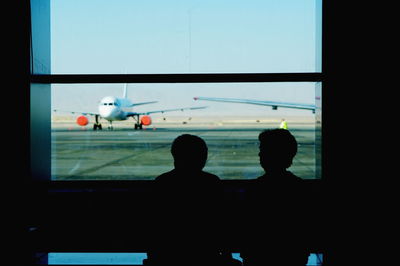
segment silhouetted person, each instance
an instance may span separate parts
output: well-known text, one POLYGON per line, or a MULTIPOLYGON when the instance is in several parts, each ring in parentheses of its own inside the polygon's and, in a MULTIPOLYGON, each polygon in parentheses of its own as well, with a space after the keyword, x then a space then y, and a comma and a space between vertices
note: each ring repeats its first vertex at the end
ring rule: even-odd
POLYGON ((247 224, 244 233, 243 248, 241 254, 245 266, 261 265, 266 266, 277 266, 281 265, 290 266, 306 266, 309 254, 305 246, 307 234, 306 223, 311 221, 305 220, 307 212, 304 202, 305 198, 302 179, 287 171, 291 164, 297 152, 297 141, 289 131, 284 129, 263 130, 259 135, 259 157, 261 166, 265 169, 265 174, 257 178, 249 191, 248 201, 245 208, 247 224))
POLYGON ((148 253, 147 264, 166 265, 221 265, 222 259, 220 248, 220 220, 219 213, 220 209, 221 185, 220 179, 215 175, 202 170, 207 162, 208 149, 204 140, 199 137, 188 134, 183 134, 174 140, 171 147, 171 152, 174 159, 174 169, 159 176, 155 179, 157 186, 156 192, 157 196, 156 213, 155 229, 158 241, 148 253))

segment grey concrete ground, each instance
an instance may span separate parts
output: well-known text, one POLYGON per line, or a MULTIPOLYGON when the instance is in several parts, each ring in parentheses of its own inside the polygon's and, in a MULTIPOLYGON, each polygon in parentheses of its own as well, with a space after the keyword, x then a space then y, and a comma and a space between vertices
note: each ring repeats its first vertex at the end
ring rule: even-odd
MULTIPOLYGON (((278 127, 279 121, 243 121, 217 122, 210 124, 186 120, 180 121, 159 122, 152 125, 143 130, 134 130, 129 122, 114 123, 114 130, 107 130, 107 123, 103 123, 103 131, 93 131, 91 125, 81 128, 71 121, 57 121, 52 123, 52 180, 147 180, 155 178, 159 174, 172 169, 173 164, 170 152, 170 146, 174 138, 185 133, 194 134, 201 137, 207 142, 209 149, 209 156, 205 170, 215 174, 224 179, 252 179, 264 173, 259 165, 257 136, 262 129, 278 127)), ((316 178, 315 130, 313 121, 289 121, 289 129, 296 138, 299 144, 299 149, 293 165, 289 170, 303 178, 308 179, 316 178)))

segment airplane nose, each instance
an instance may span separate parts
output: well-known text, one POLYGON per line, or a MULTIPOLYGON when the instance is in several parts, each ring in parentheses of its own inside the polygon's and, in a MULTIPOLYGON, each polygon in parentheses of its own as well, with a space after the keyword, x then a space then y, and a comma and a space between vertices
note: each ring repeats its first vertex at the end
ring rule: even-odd
POLYGON ((114 109, 114 108, 106 106, 100 106, 99 109, 100 116, 106 119, 111 117, 113 115, 114 109))

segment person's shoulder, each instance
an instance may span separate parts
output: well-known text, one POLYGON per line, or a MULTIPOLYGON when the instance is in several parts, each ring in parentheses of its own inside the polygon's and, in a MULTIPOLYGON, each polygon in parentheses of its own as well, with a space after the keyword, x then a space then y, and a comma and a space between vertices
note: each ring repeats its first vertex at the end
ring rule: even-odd
POLYGON ((300 177, 296 175, 289 171, 288 171, 286 176, 287 176, 288 179, 294 182, 299 183, 303 183, 304 179, 303 179, 300 177))
POLYGON ((273 175, 265 174, 255 179, 255 186, 296 186, 296 188, 298 184, 303 184, 304 180, 298 176, 289 171, 285 172, 278 175, 273 175))
POLYGON ((254 181, 262 181, 268 179, 268 176, 265 174, 262 175, 254 179, 254 181))
POLYGON ((216 175, 208 172, 202 171, 202 174, 204 178, 206 178, 211 181, 220 181, 221 179, 216 175))
POLYGON ((168 180, 175 175, 174 170, 172 170, 161 174, 155 178, 155 181, 159 182, 163 181, 168 180))

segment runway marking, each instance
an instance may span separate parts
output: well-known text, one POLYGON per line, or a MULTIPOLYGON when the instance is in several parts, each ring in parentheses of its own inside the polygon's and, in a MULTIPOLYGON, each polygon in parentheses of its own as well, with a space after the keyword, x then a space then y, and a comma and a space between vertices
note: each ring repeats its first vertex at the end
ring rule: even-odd
POLYGON ((75 173, 74 172, 80 168, 81 162, 80 160, 68 173, 71 174, 75 173))
POLYGON ((125 160, 133 158, 138 156, 142 156, 144 154, 148 153, 153 152, 156 150, 164 148, 170 145, 168 144, 166 144, 162 146, 154 149, 150 151, 140 152, 142 153, 137 153, 126 156, 120 158, 109 162, 99 166, 92 167, 88 169, 83 170, 79 172, 77 172, 72 175, 68 176, 69 177, 81 176, 87 174, 94 172, 107 167, 121 162, 125 160))
MULTIPOLYGON (((138 153, 131 154, 127 156, 125 156, 115 160, 113 160, 102 165, 93 167, 77 172, 73 173, 65 178, 68 178, 85 175, 99 170, 107 167, 121 162, 138 156, 142 156, 144 154, 150 153, 154 153, 154 151, 162 149, 171 145, 170 143, 167 143, 159 147, 150 150, 138 153)), ((68 172, 71 173, 75 171, 73 170, 77 170, 80 166, 80 162, 78 162, 76 166, 68 172)), ((198 136, 204 135, 204 133, 199 133, 198 136)))

